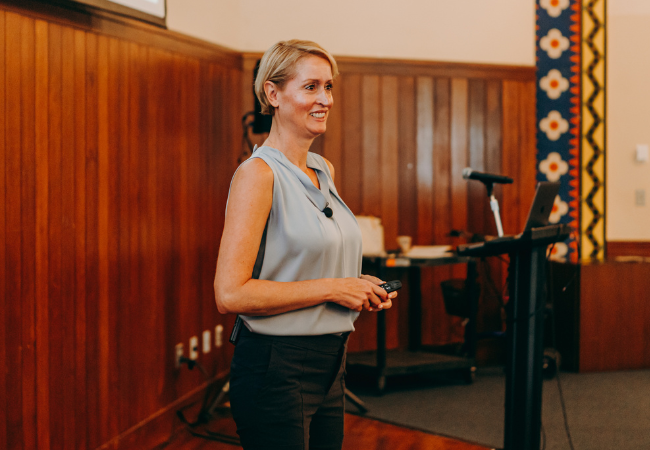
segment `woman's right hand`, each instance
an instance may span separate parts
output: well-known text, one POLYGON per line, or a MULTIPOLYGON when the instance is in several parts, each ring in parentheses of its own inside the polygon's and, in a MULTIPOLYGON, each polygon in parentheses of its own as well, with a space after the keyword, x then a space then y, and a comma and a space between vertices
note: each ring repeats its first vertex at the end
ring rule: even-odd
POLYGON ((332 298, 332 302, 357 312, 364 310, 372 311, 388 299, 386 291, 370 281, 364 279, 348 277, 350 278, 334 279, 334 290, 332 298))

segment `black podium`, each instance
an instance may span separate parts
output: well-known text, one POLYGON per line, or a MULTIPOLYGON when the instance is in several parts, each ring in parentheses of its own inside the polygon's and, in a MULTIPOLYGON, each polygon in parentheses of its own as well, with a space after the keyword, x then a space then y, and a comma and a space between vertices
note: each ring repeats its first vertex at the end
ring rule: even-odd
POLYGON ((508 254, 510 258, 508 279, 510 299, 506 306, 507 316, 506 336, 507 346, 504 445, 504 450, 539 450, 540 444, 542 393, 543 333, 546 304, 546 252, 549 244, 565 240, 570 235, 570 227, 562 224, 535 228, 517 237, 499 238, 483 243, 458 246, 458 255, 480 257, 484 257, 508 254))

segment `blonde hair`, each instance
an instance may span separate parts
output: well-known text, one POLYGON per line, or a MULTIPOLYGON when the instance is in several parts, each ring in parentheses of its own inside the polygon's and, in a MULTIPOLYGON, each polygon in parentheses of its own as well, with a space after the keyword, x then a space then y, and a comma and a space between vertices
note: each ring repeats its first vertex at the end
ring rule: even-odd
POLYGON ((264 86, 267 81, 271 81, 281 89, 295 74, 295 65, 302 58, 309 55, 314 55, 323 58, 329 62, 332 70, 332 76, 336 77, 338 74, 337 64, 332 55, 315 42, 310 41, 293 39, 294 40, 282 41, 275 44, 265 52, 261 60, 254 86, 255 93, 260 103, 262 114, 273 115, 275 109, 268 100, 265 93, 264 86))

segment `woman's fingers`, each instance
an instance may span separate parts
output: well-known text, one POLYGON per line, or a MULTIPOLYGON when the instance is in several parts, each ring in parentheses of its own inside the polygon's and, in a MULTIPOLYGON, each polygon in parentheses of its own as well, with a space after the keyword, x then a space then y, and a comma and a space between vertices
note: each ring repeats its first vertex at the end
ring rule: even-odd
POLYGON ((344 290, 338 294, 340 299, 335 302, 339 304, 355 311, 367 310, 368 311, 377 311, 390 308, 392 305, 391 299, 396 297, 396 293, 387 294, 385 290, 378 286, 384 282, 378 278, 366 275, 356 278, 347 278, 339 285, 344 290))
POLYGON ((380 279, 374 276, 363 274, 358 278, 360 278, 364 280, 369 281, 374 284, 379 285, 383 284, 385 282, 380 279))

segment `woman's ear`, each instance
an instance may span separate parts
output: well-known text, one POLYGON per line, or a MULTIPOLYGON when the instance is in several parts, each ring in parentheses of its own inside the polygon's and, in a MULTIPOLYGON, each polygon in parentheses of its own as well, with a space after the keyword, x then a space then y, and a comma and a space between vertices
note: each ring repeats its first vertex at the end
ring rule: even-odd
POLYGON ((275 108, 279 107, 278 96, 278 88, 276 84, 270 81, 266 81, 264 85, 264 90, 267 98, 271 106, 275 108))

